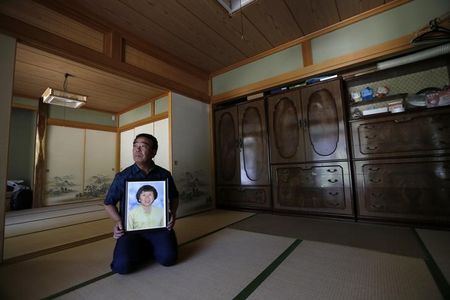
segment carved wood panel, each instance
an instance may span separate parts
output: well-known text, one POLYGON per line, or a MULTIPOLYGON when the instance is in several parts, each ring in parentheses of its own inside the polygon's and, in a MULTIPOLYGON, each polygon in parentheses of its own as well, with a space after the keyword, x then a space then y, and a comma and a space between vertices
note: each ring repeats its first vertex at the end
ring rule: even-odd
POLYGON ((347 162, 331 163, 305 164, 275 165, 272 166, 272 180, 274 205, 274 209, 319 213, 348 215, 352 213, 349 170, 347 162))
POLYGON ((391 116, 379 119, 365 120, 352 123, 352 132, 354 145, 353 150, 355 158, 378 157, 424 154, 437 154, 450 153, 450 119, 447 112, 441 111, 435 111, 433 112, 425 112, 406 114, 399 116, 391 116))
POLYGON ((237 110, 235 106, 230 108, 216 111, 215 116, 215 134, 216 141, 215 143, 217 184, 240 184, 240 162, 238 142, 238 127, 237 110))
POLYGON ((359 206, 361 216, 385 217, 389 218, 421 220, 433 222, 439 221, 450 222, 450 158, 444 157, 440 158, 404 159, 396 159, 376 161, 355 161, 355 167, 359 206))
POLYGON ((268 169, 269 163, 267 144, 267 135, 266 120, 264 104, 264 99, 260 100, 238 105, 240 143, 240 164, 241 184, 248 185, 265 185, 269 184, 269 173, 268 169))
POLYGON ((304 118, 306 119, 305 144, 305 155, 307 161, 334 160, 347 159, 346 135, 344 125, 341 90, 341 81, 338 79, 310 86, 306 88, 302 89, 302 102, 304 118))
POLYGON ((298 162, 305 161, 304 150, 304 139, 303 122, 299 90, 294 90, 287 93, 273 96, 268 99, 269 132, 271 141, 270 145, 271 157, 271 163, 298 162))

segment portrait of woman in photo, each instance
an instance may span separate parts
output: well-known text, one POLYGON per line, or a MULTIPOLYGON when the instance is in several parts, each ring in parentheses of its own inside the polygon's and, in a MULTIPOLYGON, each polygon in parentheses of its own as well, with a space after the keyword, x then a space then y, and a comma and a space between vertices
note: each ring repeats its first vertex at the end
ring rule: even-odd
POLYGON ((152 205, 158 197, 158 193, 154 186, 148 185, 144 185, 139 188, 136 194, 136 199, 139 205, 129 211, 127 218, 127 230, 133 230, 155 228, 160 227, 164 225, 164 208, 159 207, 152 205))

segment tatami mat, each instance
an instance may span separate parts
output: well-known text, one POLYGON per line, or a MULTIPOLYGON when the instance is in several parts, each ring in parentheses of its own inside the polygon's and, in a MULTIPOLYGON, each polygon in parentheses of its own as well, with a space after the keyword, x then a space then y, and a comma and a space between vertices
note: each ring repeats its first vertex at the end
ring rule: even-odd
POLYGON ((108 234, 112 234, 113 222, 109 219, 104 219, 58 228, 39 232, 31 234, 8 238, 4 239, 4 260, 6 260, 54 248, 72 244, 108 234))
POLYGON ((95 199, 93 200, 74 203, 55 205, 28 209, 8 211, 6 213, 6 217, 12 217, 28 215, 35 215, 33 214, 41 215, 48 212, 65 210, 75 208, 94 206, 99 207, 103 207, 103 199, 95 199))
MULTIPOLYGON (((415 230, 405 227, 400 227, 271 215, 222 210, 214 210, 200 214, 178 219, 175 227, 180 245, 180 262, 172 267, 163 267, 153 263, 135 273, 127 275, 111 274, 109 266, 115 241, 111 238, 112 222, 99 226, 100 221, 90 222, 30 234, 31 241, 24 240, 16 245, 18 249, 65 245, 70 248, 13 263, 0 265, 0 299, 41 299, 49 296, 71 299, 228 299, 250 292, 250 298, 255 299, 440 299, 446 294, 446 286, 437 281, 426 260, 431 255, 445 274, 448 282, 450 236, 448 231, 415 230), (90 236, 95 237, 86 244, 75 244, 90 236), (288 257, 283 261, 280 257, 281 252, 288 257), (299 245, 297 238, 304 239, 299 245), (82 227, 89 223, 94 226, 82 227)), ((29 235, 22 235, 8 240, 23 238, 29 235)))
POLYGON ((124 276, 116 274, 71 292, 61 297, 63 299, 232 299, 250 282, 257 276, 295 240, 288 238, 229 229, 224 229, 214 234, 186 245, 180 248, 181 260, 179 264, 168 268, 154 264, 138 272, 124 276))
POLYGON ((51 229, 74 225, 76 224, 89 222, 108 218, 108 217, 103 207, 102 206, 99 210, 83 212, 79 213, 54 217, 23 222, 5 226, 5 238, 8 238, 26 234, 34 233, 51 229))
POLYGON ((91 212, 100 211, 105 211, 104 206, 102 205, 84 205, 86 206, 72 207, 67 207, 63 209, 46 211, 42 211, 41 213, 35 213, 37 212, 27 214, 15 215, 6 214, 5 219, 5 225, 8 226, 37 221, 41 221, 50 219, 54 218, 58 218, 80 214, 91 212))
POLYGON ((357 248, 312 241, 303 241, 251 295, 248 299, 375 299, 410 300, 417 299, 443 299, 425 263, 422 259, 389 254, 357 248))
MULTIPOLYGON (((111 237, 79 246, 15 263, 0 266, 0 299, 40 299, 73 287, 87 281, 111 272, 109 267, 115 242, 111 237)), ((184 243, 220 229, 233 223, 253 215, 253 213, 249 213, 220 210, 215 210, 197 215, 178 219, 176 228, 179 244, 184 243)), ((108 234, 111 234, 113 226, 109 225, 108 234)), ((77 230, 78 225, 72 230, 77 230)))
POLYGON ((231 225, 235 223, 246 219, 255 215, 254 213, 234 211, 225 210, 221 210, 214 210, 204 213, 198 214, 183 218, 177 219, 175 227, 177 233, 178 243, 181 245, 186 242, 223 228, 231 225))
POLYGON ((426 247, 435 262, 444 276, 447 282, 447 284, 450 283, 450 231, 435 230, 417 229, 416 231, 426 247))
POLYGON ((259 214, 231 226, 233 228, 275 235, 279 235, 307 240, 319 241, 369 249, 389 253, 415 257, 425 257, 422 248, 418 242, 415 234, 411 228, 406 227, 359 223, 352 221, 338 221, 322 219, 317 219, 295 216, 284 216, 268 214, 259 214))

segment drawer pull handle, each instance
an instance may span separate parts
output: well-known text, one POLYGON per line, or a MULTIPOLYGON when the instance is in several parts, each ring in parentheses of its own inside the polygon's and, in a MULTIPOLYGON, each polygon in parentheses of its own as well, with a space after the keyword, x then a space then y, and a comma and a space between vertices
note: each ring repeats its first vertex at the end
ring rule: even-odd
POLYGON ((377 148, 378 150, 378 146, 374 146, 374 147, 367 146, 366 149, 372 151, 376 150, 377 148))
POLYGON ((337 169, 327 169, 327 172, 333 173, 337 172, 337 169))
POLYGON ((329 192, 328 194, 332 196, 336 196, 339 195, 339 192, 329 192))
POLYGON ((380 193, 371 193, 372 196, 378 198, 379 198, 383 195, 380 193))
POLYGON ((379 179, 370 179, 369 181, 373 183, 379 183, 383 180, 379 179))
POLYGON ((328 182, 333 183, 335 183, 339 181, 336 179, 328 179, 328 182))
POLYGON ((446 145, 448 143, 446 141, 440 140, 439 143, 442 144, 446 145))
POLYGON ((365 138, 368 139, 373 139, 377 137, 377 135, 370 135, 372 136, 366 135, 365 138))
POLYGON ((378 171, 381 169, 378 167, 371 167, 370 166, 369 171, 378 171))

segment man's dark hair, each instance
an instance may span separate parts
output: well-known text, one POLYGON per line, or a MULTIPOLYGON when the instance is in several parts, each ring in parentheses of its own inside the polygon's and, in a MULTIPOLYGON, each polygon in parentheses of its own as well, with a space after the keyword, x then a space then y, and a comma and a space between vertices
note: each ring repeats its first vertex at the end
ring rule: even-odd
POLYGON ((140 202, 141 204, 140 197, 141 193, 150 191, 153 192, 154 198, 154 200, 157 199, 158 194, 156 189, 153 186, 149 185, 144 185, 140 187, 136 194, 136 198, 139 204, 140 202))
POLYGON ((158 150, 158 142, 156 138, 152 135, 151 134, 141 133, 136 136, 134 142, 132 143, 135 143, 137 138, 142 137, 143 137, 151 141, 152 147, 154 150, 158 150))

